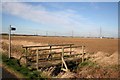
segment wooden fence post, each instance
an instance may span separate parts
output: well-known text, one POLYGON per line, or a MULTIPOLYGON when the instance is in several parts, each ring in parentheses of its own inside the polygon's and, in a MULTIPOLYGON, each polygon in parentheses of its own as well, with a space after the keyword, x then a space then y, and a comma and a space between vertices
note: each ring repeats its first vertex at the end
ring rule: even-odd
MULTIPOLYGON (((62 61, 63 57, 64 51, 62 46, 62 50, 61 59, 62 61)), ((64 67, 63 64, 63 60, 62 63, 62 67, 61 65, 62 69, 64 67)))
POLYGON ((38 71, 39 65, 39 52, 37 48, 36 53, 36 67, 38 71))
POLYGON ((68 68, 64 60, 64 47, 62 47, 62 53, 61 57, 62 61, 62 69, 64 64, 65 68, 65 69, 62 70, 67 71, 68 71, 68 68))
POLYGON ((50 46, 50 56, 52 60, 52 46, 50 46))
POLYGON ((70 45, 70 56, 71 54, 72 47, 71 49, 71 46, 73 45, 70 45))
POLYGON ((26 66, 27 67, 28 66, 28 62, 27 58, 28 50, 27 51, 28 48, 26 46, 25 50, 25 54, 26 58, 25 56, 26 60, 25 64, 26 63, 25 67, 26 66))
POLYGON ((82 46, 82 64, 84 61, 84 46, 82 46))
POLYGON ((50 53, 47 58, 48 61, 50 57, 52 60, 52 46, 50 46, 50 50, 49 53, 50 53))

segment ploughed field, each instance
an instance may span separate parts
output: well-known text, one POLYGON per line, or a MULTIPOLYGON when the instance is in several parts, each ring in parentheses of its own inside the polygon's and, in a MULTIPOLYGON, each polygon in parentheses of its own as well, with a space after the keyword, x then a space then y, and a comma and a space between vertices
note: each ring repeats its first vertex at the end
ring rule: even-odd
MULTIPOLYGON (((106 52, 104 53, 109 53, 111 54, 117 51, 118 51, 118 39, 107 39, 91 38, 80 38, 64 37, 48 37, 32 36, 12 36, 12 42, 15 42, 16 40, 16 44, 23 43, 20 45, 27 45, 27 41, 28 43, 31 42, 35 43, 38 44, 36 43, 40 44, 38 43, 49 44, 57 44, 68 43, 72 43, 76 45, 82 45, 86 46, 86 51, 90 53, 94 53, 93 52, 95 53, 99 51, 106 52)), ((2 36, 2 39, 8 40, 8 36, 2 36)))
MULTIPOLYGON (((86 61, 83 63, 80 62, 79 65, 74 66, 72 66, 77 68, 75 69, 73 67, 72 73, 74 73, 77 78, 110 78, 117 78, 118 76, 118 43, 118 39, 110 39, 88 38, 81 38, 63 37, 50 37, 32 36, 12 36, 12 52, 12 56, 13 56, 18 59, 21 57, 22 53, 23 50, 21 46, 24 45, 38 45, 55 44, 64 44, 68 43, 69 44, 73 44, 78 45, 85 46, 85 53, 86 53, 84 57, 86 58, 86 61), (75 74, 74 72, 75 71, 75 74)), ((8 36, 2 36, 2 41, 1 39, 2 47, 1 52, 3 49, 3 52, 6 51, 8 52, 8 47, 9 41, 8 36)), ((64 78, 68 77, 68 73, 66 73, 62 74, 62 72, 60 73, 56 76, 61 78, 61 75, 64 78)), ((78 49, 77 51, 79 51, 78 49)), ((47 72, 46 74, 48 74, 47 72)), ((44 74, 44 71, 43 72, 44 74)))

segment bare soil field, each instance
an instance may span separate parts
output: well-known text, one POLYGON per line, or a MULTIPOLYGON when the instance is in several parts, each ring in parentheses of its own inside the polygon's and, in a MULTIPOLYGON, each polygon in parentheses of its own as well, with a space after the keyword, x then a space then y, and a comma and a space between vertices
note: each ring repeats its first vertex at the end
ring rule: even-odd
MULTIPOLYGON (((109 77, 114 78, 118 77, 118 69, 115 68, 118 68, 118 39, 106 39, 102 38, 104 39, 92 38, 80 38, 64 37, 48 37, 32 36, 12 36, 12 45, 14 45, 13 49, 15 48, 15 50, 18 47, 22 46, 23 45, 37 45, 54 44, 59 44, 68 43, 72 43, 76 45, 86 46, 85 47, 85 52, 88 53, 90 53, 85 56, 86 57, 90 57, 90 60, 93 62, 97 63, 94 67, 88 67, 88 66, 80 68, 78 66, 78 70, 75 75, 80 78, 84 77, 87 78, 107 78, 109 77), (99 67, 97 64, 98 64, 103 67, 99 67)), ((3 42, 7 44, 9 44, 8 37, 9 36, 2 36, 2 38, 1 42, 3 42)), ((19 55, 20 57, 20 53, 19 49, 13 51, 17 52, 12 54, 18 57, 19 55)), ((8 47, 7 46, 9 45, 4 45, 3 48, 7 48, 6 51, 7 49, 8 51, 8 47)), ((61 77, 63 77, 69 74, 65 74, 65 75, 61 77)))
MULTIPOLYGON (((72 43, 78 45, 82 45, 86 46, 86 50, 91 53, 95 52, 93 53, 95 53, 99 51, 100 51, 112 54, 113 53, 117 51, 118 51, 118 39, 98 39, 90 38, 92 39, 88 38, 78 38, 62 37, 47 37, 31 36, 14 36, 12 37, 12 41, 14 44, 25 45, 29 45, 34 43, 35 45, 35 43, 38 44, 43 44, 41 43, 46 44, 55 44, 68 43, 72 43)), ((8 40, 8 36, 2 36, 3 41, 4 40, 8 40)))

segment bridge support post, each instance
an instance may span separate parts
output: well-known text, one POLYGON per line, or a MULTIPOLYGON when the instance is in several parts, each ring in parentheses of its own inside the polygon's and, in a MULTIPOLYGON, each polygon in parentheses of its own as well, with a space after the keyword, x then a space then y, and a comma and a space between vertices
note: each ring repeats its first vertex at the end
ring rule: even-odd
POLYGON ((50 57, 52 60, 52 46, 50 46, 50 57))
POLYGON ((25 50, 25 54, 26 62, 25 60, 26 65, 25 65, 27 68, 28 64, 27 56, 28 52, 28 48, 26 46, 25 50))
POLYGON ((50 46, 50 50, 49 53, 51 53, 47 56, 47 60, 49 60, 49 58, 52 59, 52 46, 50 46))
POLYGON ((36 53, 36 68, 38 72, 39 64, 39 52, 37 48, 36 53))
POLYGON ((71 46, 73 45, 70 45, 70 56, 71 54, 72 49, 71 46))
POLYGON ((64 60, 64 47, 62 47, 62 53, 61 57, 62 61, 62 68, 61 69, 65 71, 69 71, 67 66, 64 60), (63 66, 64 64, 65 68, 64 70, 63 66))
POLYGON ((84 61, 84 46, 82 46, 82 64, 84 61))

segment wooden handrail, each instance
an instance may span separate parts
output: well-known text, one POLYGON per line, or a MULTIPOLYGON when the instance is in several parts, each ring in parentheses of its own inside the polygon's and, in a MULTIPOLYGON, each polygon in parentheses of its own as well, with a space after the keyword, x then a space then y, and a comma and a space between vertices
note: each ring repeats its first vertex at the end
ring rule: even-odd
POLYGON ((31 46, 33 45, 29 46, 23 46, 21 47, 26 49, 25 50, 26 55, 25 53, 26 61, 26 65, 27 65, 29 60, 27 59, 30 57, 36 56, 35 57, 37 58, 35 60, 36 64, 36 68, 38 71, 39 67, 39 56, 40 56, 44 55, 42 56, 48 55, 47 58, 44 58, 48 60, 50 59, 50 60, 54 59, 53 53, 54 54, 62 54, 60 56, 61 58, 62 66, 61 70, 63 67, 65 71, 69 71, 67 65, 65 61, 65 57, 66 59, 68 55, 65 54, 64 56, 64 53, 70 53, 69 57, 70 55, 70 57, 78 55, 79 54, 70 54, 75 51, 72 50, 72 48, 77 48, 81 47, 82 50, 82 54, 79 55, 82 55, 82 62, 84 62, 84 47, 86 46, 82 46, 71 44, 47 44, 49 45, 38 46, 40 45, 35 45, 31 46), (30 55, 28 55, 28 51, 30 50, 31 51, 35 51, 36 54, 30 55), (41 54, 43 50, 44 52, 45 50, 49 50, 49 52, 45 54, 41 54), (63 50, 60 52, 52 52, 52 50, 58 50, 59 49, 63 50), (70 51, 65 51, 65 49, 68 49, 70 51), (42 47, 44 48, 39 48, 42 47), (40 54, 39 52, 40 50, 40 54), (53 55, 53 59, 52 57, 53 55), (30 49, 31 48, 33 49, 30 49))
POLYGON ((39 46, 39 45, 27 46, 23 46, 22 44, 22 48, 28 48, 39 47, 49 47, 49 45, 39 46))
MULTIPOLYGON (((83 46, 72 46, 70 47, 64 47, 64 49, 71 48, 76 48, 81 47, 83 46)), ((38 49, 38 52, 39 51, 50 50, 49 48, 44 48, 46 49, 38 49)), ((57 48, 51 48, 52 50, 61 49, 63 48, 59 47, 57 48)), ((37 49, 33 49, 35 50, 30 50, 32 51, 36 51, 37 49)))
POLYGON ((50 46, 68 46, 73 45, 75 44, 47 44, 50 46))
MULTIPOLYGON (((62 52, 52 52, 52 53, 40 54, 38 55, 41 56, 48 55, 53 54, 51 55, 56 54, 61 54, 62 52)), ((31 54, 33 55, 29 55, 26 57, 32 57, 37 55, 35 54, 31 54)), ((63 52, 65 53, 70 53, 70 51, 68 51, 63 52)), ((75 52, 73 51, 71 51, 71 52, 75 52)))
POLYGON ((73 44, 49 44, 47 45, 42 46, 36 45, 26 46, 22 45, 22 48, 26 48, 39 47, 44 47, 57 46, 66 46, 75 45, 73 44))

